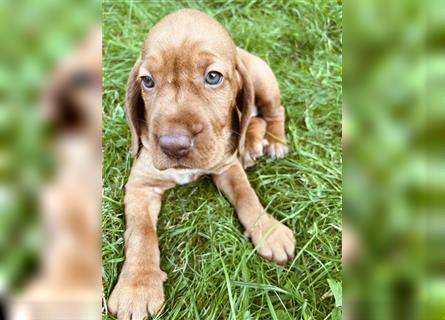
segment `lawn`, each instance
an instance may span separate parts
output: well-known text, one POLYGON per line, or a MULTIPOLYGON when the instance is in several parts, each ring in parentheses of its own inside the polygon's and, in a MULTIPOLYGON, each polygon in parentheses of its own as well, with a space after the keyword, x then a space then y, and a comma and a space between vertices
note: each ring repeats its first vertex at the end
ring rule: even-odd
POLYGON ((114 319, 107 311, 105 302, 116 282, 123 260, 124 208, 123 204, 124 188, 131 165, 129 146, 130 136, 124 113, 124 95, 128 74, 139 53, 145 34, 162 16, 182 7, 193 7, 209 13, 227 28, 237 45, 265 59, 271 66, 279 80, 286 117, 287 137, 291 153, 283 160, 261 160, 248 174, 250 181, 266 209, 293 230, 297 240, 296 257, 285 266, 278 266, 257 256, 251 243, 245 238, 233 208, 208 178, 171 190, 165 195, 158 225, 161 254, 161 268, 169 275, 165 286, 166 304, 157 319, 341 319, 341 268, 342 156, 341 152, 342 64, 342 1, 283 1, 191 1, 103 2, 103 190, 102 230, 103 252, 103 319, 114 319))

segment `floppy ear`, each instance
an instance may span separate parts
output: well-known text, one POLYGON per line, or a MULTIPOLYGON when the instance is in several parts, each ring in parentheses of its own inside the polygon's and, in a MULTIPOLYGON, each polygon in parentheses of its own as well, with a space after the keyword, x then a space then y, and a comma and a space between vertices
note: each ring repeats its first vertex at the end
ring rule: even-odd
POLYGON ((125 101, 126 115, 131 134, 131 153, 133 157, 137 156, 141 143, 142 126, 144 125, 145 121, 144 122, 145 116, 144 103, 142 98, 141 91, 140 82, 138 78, 138 73, 141 61, 139 57, 132 69, 129 76, 128 81, 125 101))
POLYGON ((239 76, 240 83, 240 87, 236 101, 237 101, 237 106, 240 119, 239 122, 239 134, 238 147, 239 155, 244 155, 244 148, 247 129, 252 115, 254 104, 254 90, 252 82, 247 70, 244 64, 238 55, 237 57, 236 62, 236 69, 239 76))

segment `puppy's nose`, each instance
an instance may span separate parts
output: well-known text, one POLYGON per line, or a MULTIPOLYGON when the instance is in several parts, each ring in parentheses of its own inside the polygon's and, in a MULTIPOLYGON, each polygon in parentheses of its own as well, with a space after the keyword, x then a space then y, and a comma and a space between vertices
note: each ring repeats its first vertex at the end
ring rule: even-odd
POLYGON ((168 156, 178 158, 186 156, 190 150, 192 145, 192 141, 190 137, 186 135, 163 135, 159 137, 159 144, 162 151, 168 156))

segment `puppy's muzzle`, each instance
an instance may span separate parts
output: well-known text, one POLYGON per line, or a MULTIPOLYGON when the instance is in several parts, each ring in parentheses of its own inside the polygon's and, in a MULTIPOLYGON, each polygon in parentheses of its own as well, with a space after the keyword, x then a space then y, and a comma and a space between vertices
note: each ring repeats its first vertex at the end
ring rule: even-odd
POLYGON ((178 159, 184 157, 188 154, 192 147, 192 139, 189 135, 179 134, 173 134, 171 135, 163 135, 159 137, 159 144, 161 149, 163 153, 170 157, 176 158, 178 159))

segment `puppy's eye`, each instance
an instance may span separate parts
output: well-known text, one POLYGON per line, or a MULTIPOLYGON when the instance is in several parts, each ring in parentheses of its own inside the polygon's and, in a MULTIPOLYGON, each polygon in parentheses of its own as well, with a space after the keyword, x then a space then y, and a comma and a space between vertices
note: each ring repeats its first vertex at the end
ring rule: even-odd
POLYGON ((149 89, 152 89, 155 85, 155 83, 153 79, 150 75, 147 75, 142 77, 142 81, 145 87, 149 89))
POLYGON ((216 71, 211 71, 209 72, 208 72, 205 78, 205 81, 208 85, 215 86, 219 84, 223 81, 223 75, 220 73, 216 71))

